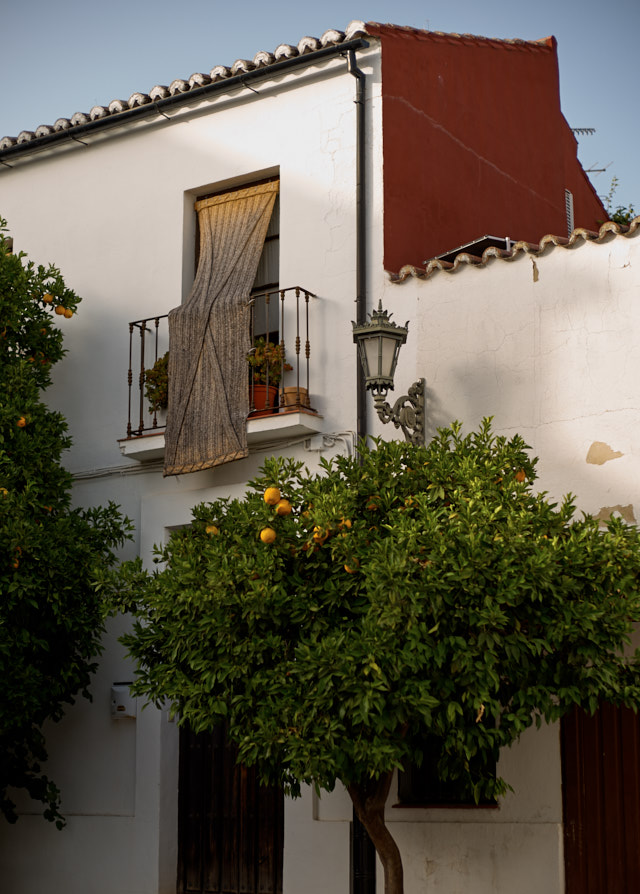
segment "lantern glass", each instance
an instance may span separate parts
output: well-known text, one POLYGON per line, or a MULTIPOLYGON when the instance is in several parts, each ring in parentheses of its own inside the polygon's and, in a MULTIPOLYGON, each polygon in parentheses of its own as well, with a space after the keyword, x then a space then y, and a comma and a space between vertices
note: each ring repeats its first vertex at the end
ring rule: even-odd
POLYGON ((362 336, 360 341, 361 347, 361 355, 363 362, 363 367, 366 379, 375 379, 377 385, 393 388, 393 378, 399 345, 397 340, 378 333, 371 336, 362 336))
POLYGON ((385 392, 389 389, 394 390, 393 379, 400 347, 406 341, 407 327, 400 327, 389 321, 389 316, 380 303, 378 310, 372 313, 371 322, 358 326, 354 322, 353 327, 354 341, 358 344, 365 380, 366 387, 377 392, 385 392))

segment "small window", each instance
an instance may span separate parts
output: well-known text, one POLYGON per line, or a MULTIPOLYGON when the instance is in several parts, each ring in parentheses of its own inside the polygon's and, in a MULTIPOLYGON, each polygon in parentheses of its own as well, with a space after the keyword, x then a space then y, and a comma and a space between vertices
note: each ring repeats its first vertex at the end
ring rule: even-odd
MULTIPOLYGON (((424 807, 445 806, 466 806, 470 807, 481 806, 485 807, 498 805, 495 799, 481 799, 477 804, 466 779, 443 780, 439 778, 438 767, 443 741, 434 736, 427 736, 423 748, 423 759, 420 766, 412 764, 405 770, 398 773, 398 806, 424 807)), ((470 760, 471 770, 479 771, 485 758, 480 754, 470 760)), ((496 765, 494 760, 488 768, 489 772, 495 779, 496 765)))
POLYGON ((565 188, 565 203, 566 217, 568 236, 570 236, 574 229, 574 201, 572 192, 565 188))

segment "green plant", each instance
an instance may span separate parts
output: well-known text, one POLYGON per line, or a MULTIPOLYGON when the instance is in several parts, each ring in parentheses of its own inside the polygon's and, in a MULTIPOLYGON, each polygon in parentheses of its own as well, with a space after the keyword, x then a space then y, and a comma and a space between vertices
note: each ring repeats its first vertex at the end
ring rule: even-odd
POLYGON ((623 651, 640 616, 640 533, 614 518, 603 529, 593 517, 576 517, 571 496, 558 505, 534 490, 536 462, 520 437, 496 437, 487 419, 476 432, 463 436, 460 424, 441 430, 428 446, 378 441, 355 457, 337 456, 312 475, 295 461, 272 457, 243 499, 225 499, 195 507, 192 526, 172 532, 170 543, 156 552, 162 568, 151 575, 134 562, 113 580, 117 605, 135 615, 134 631, 123 640, 139 666, 136 692, 162 704, 166 698, 195 732, 207 731, 223 720, 244 764, 257 765, 263 781, 279 782, 294 796, 305 782, 327 791, 342 781, 382 860, 387 894, 400 894, 403 885, 401 856, 383 818, 394 770, 422 762, 425 735, 437 741, 437 774, 444 781, 458 781, 478 801, 504 794, 507 784, 492 773, 498 754, 532 724, 556 721, 576 704, 594 712, 600 700, 637 707, 640 702, 639 651, 626 659, 623 651), (276 508, 286 498, 293 510, 282 516, 276 508))
POLYGON ((636 215, 634 207, 631 203, 627 206, 621 205, 614 206, 614 197, 619 184, 618 178, 613 176, 611 182, 609 191, 607 195, 604 199, 604 205, 610 220, 623 225, 628 225, 636 215))
POLYGON ((248 363, 252 371, 252 379, 255 384, 268 384, 272 386, 278 386, 281 381, 283 371, 290 371, 293 367, 286 362, 284 345, 268 342, 264 336, 254 338, 254 346, 247 356, 248 363))
POLYGON ((95 587, 97 573, 113 561, 113 548, 125 537, 129 526, 112 503, 107 508, 83 509, 71 507, 72 477, 61 462, 62 453, 71 445, 64 416, 48 408, 41 395, 51 382, 50 368, 63 357, 62 331, 54 321, 65 320, 61 313, 54 318, 54 306, 74 312, 80 300, 65 284, 58 268, 33 265, 23 253, 12 254, 0 219, 0 593, 0 677, 4 682, 0 707, 0 813, 11 823, 18 818, 10 789, 23 789, 32 798, 43 802, 45 818, 63 826, 58 788, 41 769, 48 755, 41 725, 47 720, 58 721, 79 694, 87 696, 103 629, 104 604, 95 587))
POLYGON ((151 368, 145 370, 145 394, 149 402, 149 412, 153 413, 161 409, 167 409, 168 403, 168 370, 169 352, 167 351, 163 356, 159 357, 151 368))

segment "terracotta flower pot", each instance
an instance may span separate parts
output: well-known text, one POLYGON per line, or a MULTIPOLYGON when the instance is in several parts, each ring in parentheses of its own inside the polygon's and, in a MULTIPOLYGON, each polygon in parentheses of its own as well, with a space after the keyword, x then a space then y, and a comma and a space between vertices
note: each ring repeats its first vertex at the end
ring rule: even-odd
POLYGON ((277 412, 278 402, 278 388, 275 386, 267 386, 263 384, 254 384, 250 393, 250 398, 254 408, 250 413, 251 418, 273 414, 277 412))
POLYGON ((293 386, 283 388, 283 407, 288 408, 299 406, 307 408, 310 406, 309 396, 306 388, 293 386))

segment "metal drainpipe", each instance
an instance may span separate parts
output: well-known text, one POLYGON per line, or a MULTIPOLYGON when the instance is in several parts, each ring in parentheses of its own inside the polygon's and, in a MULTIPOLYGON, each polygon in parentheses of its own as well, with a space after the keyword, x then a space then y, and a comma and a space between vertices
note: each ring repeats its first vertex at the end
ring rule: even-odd
MULTIPOLYGON (((355 103, 357 107, 356 124, 356 320, 358 325, 366 324, 366 312, 367 308, 366 293, 367 258, 366 253, 366 222, 365 189, 366 185, 365 150, 365 74, 357 67, 355 49, 349 49, 347 54, 348 72, 357 79, 355 103)), ((358 440, 367 436, 367 412, 366 391, 364 383, 364 374, 358 357, 356 357, 357 369, 357 415, 356 432, 358 440)))
MULTIPOLYGON (((365 74, 357 67, 355 49, 349 49, 347 54, 348 72, 357 79, 355 103, 357 107, 356 126, 356 319, 359 326, 365 323, 367 306, 366 297, 367 258, 366 254, 365 157, 365 74)), ((351 894, 374 894, 376 887, 376 876, 375 849, 354 810, 352 815, 351 840, 350 890, 351 894)), ((367 436, 367 398, 362 367, 358 356, 356 356, 357 372, 357 416, 356 431, 358 440, 367 436)))

